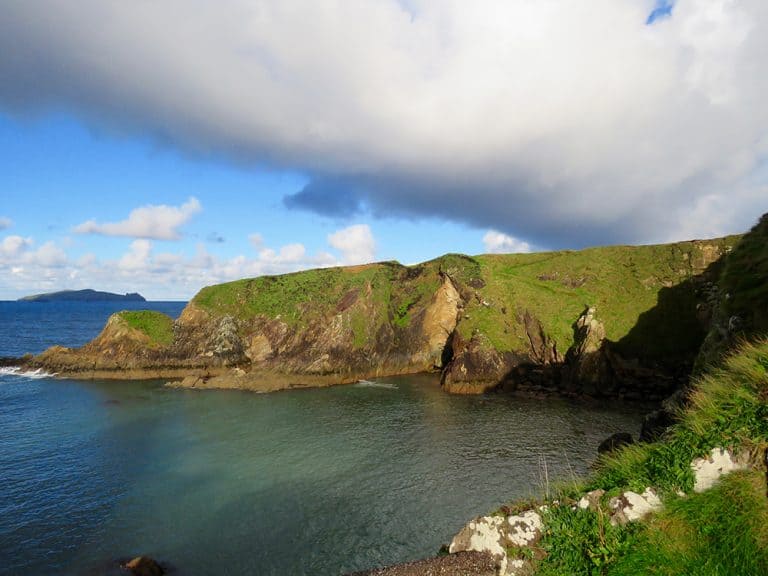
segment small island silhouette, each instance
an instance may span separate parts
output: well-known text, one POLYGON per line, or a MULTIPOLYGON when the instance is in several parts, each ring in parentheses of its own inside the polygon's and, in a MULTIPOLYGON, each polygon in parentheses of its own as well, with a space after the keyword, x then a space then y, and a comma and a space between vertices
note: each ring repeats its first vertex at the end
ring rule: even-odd
POLYGON ((133 293, 119 294, 88 289, 81 290, 69 290, 26 296, 19 299, 19 301, 36 302, 56 302, 65 301, 88 302, 121 301, 142 302, 147 301, 144 297, 137 293, 133 293))

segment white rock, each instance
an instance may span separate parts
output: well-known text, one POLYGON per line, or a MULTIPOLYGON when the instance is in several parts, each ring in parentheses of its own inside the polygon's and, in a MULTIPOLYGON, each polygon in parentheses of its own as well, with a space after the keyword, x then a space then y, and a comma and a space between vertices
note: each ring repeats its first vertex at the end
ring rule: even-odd
POLYGON ((486 552, 492 555, 498 564, 499 568, 498 574, 509 576, 527 574, 530 562, 524 559, 508 559, 507 552, 507 547, 524 547, 533 543, 540 537, 543 524, 541 515, 534 510, 529 510, 508 517, 490 516, 477 518, 466 525, 452 540, 449 546, 449 552, 454 553, 464 551, 486 552))
POLYGON ((694 492, 699 493, 709 489, 724 475, 737 470, 742 470, 748 468, 748 462, 746 458, 742 458, 734 457, 730 451, 719 448, 713 448, 708 458, 697 458, 691 464, 691 468, 694 474, 694 492))
POLYGON ((508 576, 516 576, 528 573, 528 567, 529 562, 523 559, 513 559, 508 562, 505 574, 508 576))
POLYGON ((502 527, 506 519, 502 517, 492 516, 478 518, 470 522, 453 538, 449 547, 449 553, 466 551, 488 552, 499 562, 499 574, 505 574, 507 567, 507 557, 506 550, 502 544, 504 538, 502 527))
POLYGON ((600 500, 605 493, 605 491, 601 489, 597 489, 584 494, 578 502, 578 508, 584 510, 588 509, 597 510, 600 504, 600 500))
POLYGON ((507 521, 509 528, 506 537, 509 544, 514 546, 521 547, 526 546, 534 541, 540 536, 542 527, 542 520, 540 515, 531 509, 518 515, 508 516, 507 521))
POLYGON ((653 490, 649 486, 641 495, 631 491, 624 492, 621 496, 612 498, 609 504, 610 508, 616 511, 611 518, 611 524, 616 525, 639 520, 652 512, 659 510, 663 505, 661 501, 653 490))

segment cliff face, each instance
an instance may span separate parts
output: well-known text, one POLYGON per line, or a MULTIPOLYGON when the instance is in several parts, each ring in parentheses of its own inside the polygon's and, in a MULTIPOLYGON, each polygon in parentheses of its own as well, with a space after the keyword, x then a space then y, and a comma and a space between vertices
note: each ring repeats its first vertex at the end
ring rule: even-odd
POLYGON ((768 334, 768 214, 765 214, 734 248, 725 261, 722 273, 717 282, 707 285, 707 304, 704 308, 709 327, 706 337, 696 362, 696 372, 702 372, 707 366, 718 363, 739 341, 750 340, 756 336, 768 334))
POLYGON ((156 316, 143 322, 118 314, 95 341, 78 350, 50 349, 31 363, 69 375, 134 377, 143 372, 147 377, 187 376, 186 385, 256 388, 331 384, 384 375, 441 370, 445 389, 454 393, 478 393, 499 386, 510 389, 546 389, 598 395, 665 396, 687 375, 708 328, 701 312, 721 257, 736 243, 736 237, 641 247, 614 247, 536 254, 467 256, 451 255, 410 267, 391 262, 354 267, 314 270, 281 276, 247 279, 202 289, 173 324, 156 316), (166 337, 157 338, 158 325, 166 322, 166 337))

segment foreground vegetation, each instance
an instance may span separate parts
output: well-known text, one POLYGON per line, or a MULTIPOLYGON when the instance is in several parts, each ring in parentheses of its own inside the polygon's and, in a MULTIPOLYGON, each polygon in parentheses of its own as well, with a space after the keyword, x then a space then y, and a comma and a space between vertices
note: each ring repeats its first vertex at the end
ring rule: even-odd
POLYGON ((680 421, 658 442, 630 446, 600 461, 598 471, 588 483, 563 489, 559 499, 565 504, 573 502, 581 492, 597 488, 607 490, 606 498, 628 489, 639 492, 650 486, 658 488, 665 501, 665 509, 648 522, 611 526, 608 520, 609 510, 602 508, 595 513, 564 505, 551 507, 545 518, 547 528, 541 541, 528 554, 539 558, 536 574, 607 575, 654 574, 747 575, 768 574, 768 505, 763 458, 768 445, 768 339, 751 344, 745 344, 718 369, 711 372, 698 382, 691 396, 690 405, 680 413, 680 421), (714 447, 726 447, 751 454, 755 469, 726 477, 711 490, 698 494, 690 494, 694 478, 689 464, 694 458, 704 456, 714 447), (689 495, 680 497, 678 490, 689 495))

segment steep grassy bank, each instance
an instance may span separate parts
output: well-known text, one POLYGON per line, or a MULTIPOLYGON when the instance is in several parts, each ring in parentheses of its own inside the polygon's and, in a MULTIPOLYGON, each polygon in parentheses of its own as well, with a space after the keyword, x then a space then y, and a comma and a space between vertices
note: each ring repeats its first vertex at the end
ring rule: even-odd
POLYGON ((664 439, 654 443, 631 446, 601 460, 598 471, 586 484, 567 488, 559 497, 561 503, 544 516, 547 527, 541 541, 525 553, 538 558, 536 574, 656 574, 749 575, 768 573, 768 505, 764 456, 768 443, 768 340, 742 346, 723 366, 704 377, 695 386, 690 405, 664 439), (753 469, 725 478, 711 490, 692 495, 693 481, 692 459, 706 455, 714 447, 728 447, 733 451, 751 454, 753 469), (640 492, 649 486, 655 487, 666 502, 665 509, 646 523, 610 526, 608 500, 626 489, 640 492), (607 491, 597 512, 570 507, 581 492, 599 488, 607 491), (679 497, 679 490, 690 496, 679 497))

